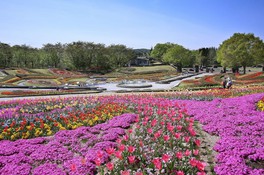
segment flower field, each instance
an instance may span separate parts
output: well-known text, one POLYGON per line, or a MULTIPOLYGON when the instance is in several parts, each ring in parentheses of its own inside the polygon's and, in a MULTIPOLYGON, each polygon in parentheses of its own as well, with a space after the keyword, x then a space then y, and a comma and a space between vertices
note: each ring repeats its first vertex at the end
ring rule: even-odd
POLYGON ((36 100, 17 100, 0 102, 0 174, 68 174, 72 175, 87 174, 174 174, 178 175, 191 174, 203 175, 213 173, 221 175, 234 174, 264 174, 264 122, 263 103, 264 93, 255 93, 262 90, 256 88, 250 90, 216 91, 187 92, 181 93, 153 93, 121 95, 73 97, 63 98, 51 98, 36 100), (203 159, 204 155, 204 140, 200 134, 197 122, 201 123, 204 130, 212 135, 218 135, 219 139, 214 147, 217 155, 214 161, 214 173, 209 167, 210 163, 203 159), (255 94, 243 95, 250 92, 255 94))

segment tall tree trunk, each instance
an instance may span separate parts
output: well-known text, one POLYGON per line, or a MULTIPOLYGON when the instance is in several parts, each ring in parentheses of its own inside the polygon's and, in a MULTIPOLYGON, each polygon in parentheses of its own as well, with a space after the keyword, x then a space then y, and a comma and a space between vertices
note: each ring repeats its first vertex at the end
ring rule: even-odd
POLYGON ((246 73, 246 66, 243 66, 243 71, 245 75, 246 73))
POLYGON ((223 73, 226 73, 226 67, 223 67, 223 73))
POLYGON ((182 72, 182 66, 183 65, 180 64, 176 65, 177 69, 177 72, 180 73, 182 72))

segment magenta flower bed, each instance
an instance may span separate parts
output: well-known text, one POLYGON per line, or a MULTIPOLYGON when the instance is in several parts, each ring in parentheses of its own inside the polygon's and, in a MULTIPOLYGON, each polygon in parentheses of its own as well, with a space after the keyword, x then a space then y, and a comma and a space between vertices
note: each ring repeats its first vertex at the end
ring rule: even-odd
POLYGON ((125 130, 136 120, 136 114, 125 114, 115 117, 104 124, 99 124, 93 127, 81 127, 74 130, 64 130, 60 131, 51 137, 41 137, 27 140, 21 139, 13 142, 11 141, 0 141, 0 175, 26 175, 30 174, 37 175, 41 174, 42 175, 63 175, 69 174, 71 175, 94 174, 96 170, 95 160, 97 157, 98 152, 103 155, 101 161, 106 162, 109 158, 108 154, 103 150, 110 147, 116 147, 116 141, 121 135, 125 134, 125 130))
POLYGON ((264 113, 256 110, 256 103, 264 96, 263 92, 262 94, 257 94, 240 97, 224 99, 216 99, 210 102, 202 101, 181 101, 181 103, 185 103, 189 114, 194 116, 194 118, 204 124, 204 130, 212 134, 219 135, 220 139, 217 143, 214 148, 219 153, 217 156, 217 164, 214 169, 217 175, 229 175, 240 174, 238 175, 248 174, 257 175, 264 174, 263 164, 264 160, 264 113), (248 165, 247 162, 262 162, 262 167, 254 168, 248 165))

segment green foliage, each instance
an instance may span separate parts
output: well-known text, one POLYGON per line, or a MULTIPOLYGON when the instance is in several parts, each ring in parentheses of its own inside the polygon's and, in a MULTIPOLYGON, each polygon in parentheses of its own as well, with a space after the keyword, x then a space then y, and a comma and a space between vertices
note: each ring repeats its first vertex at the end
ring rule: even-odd
POLYGON ((54 45, 49 43, 47 44, 45 44, 42 48, 44 58, 46 66, 51 67, 57 68, 62 66, 61 65, 61 64, 63 61, 64 46, 60 43, 54 44, 54 45))
POLYGON ((254 64, 259 63, 263 63, 264 51, 263 53, 264 47, 263 41, 259 38, 254 36, 254 34, 247 34, 235 33, 233 36, 223 42, 220 46, 217 52, 217 61, 220 62, 223 67, 229 67, 236 68, 240 66, 243 66, 244 70, 244 74, 246 71, 246 66, 251 66, 254 64))
POLYGON ((136 57, 136 56, 135 52, 131 49, 128 48, 124 45, 111 45, 107 48, 109 61, 110 62, 110 66, 113 68, 117 68, 125 66, 130 60, 136 57))
POLYGON ((205 67, 211 66, 217 64, 216 55, 216 51, 217 49, 213 47, 209 48, 201 48, 199 49, 197 54, 196 55, 196 60, 197 64, 199 64, 201 66, 207 66, 205 67))
POLYGON ((133 49, 134 53, 135 51, 136 56, 141 57, 146 57, 150 56, 150 50, 148 49, 133 49))
POLYGON ((163 58, 163 61, 166 63, 172 64, 177 66, 178 71, 181 72, 181 68, 184 66, 188 66, 193 57, 191 51, 187 49, 180 45, 175 44, 174 46, 169 49, 168 49, 163 58))
POLYGON ((175 45, 176 44, 170 43, 163 43, 165 44, 158 43, 151 52, 151 57, 153 57, 161 61, 162 59, 163 61, 163 57, 165 53, 166 54, 168 50, 169 49, 175 45))
POLYGON ((11 65, 12 59, 12 55, 11 48, 8 44, 2 43, 0 42, 0 67, 9 67, 11 65))

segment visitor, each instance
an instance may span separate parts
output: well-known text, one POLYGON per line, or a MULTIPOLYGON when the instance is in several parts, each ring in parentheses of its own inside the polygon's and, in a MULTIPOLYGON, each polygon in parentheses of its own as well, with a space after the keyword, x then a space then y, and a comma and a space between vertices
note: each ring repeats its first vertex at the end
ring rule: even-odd
POLYGON ((230 77, 228 77, 227 80, 226 87, 227 89, 231 88, 232 84, 232 81, 230 77))
POLYGON ((223 83, 223 87, 225 90, 227 83, 227 78, 225 76, 223 83))

